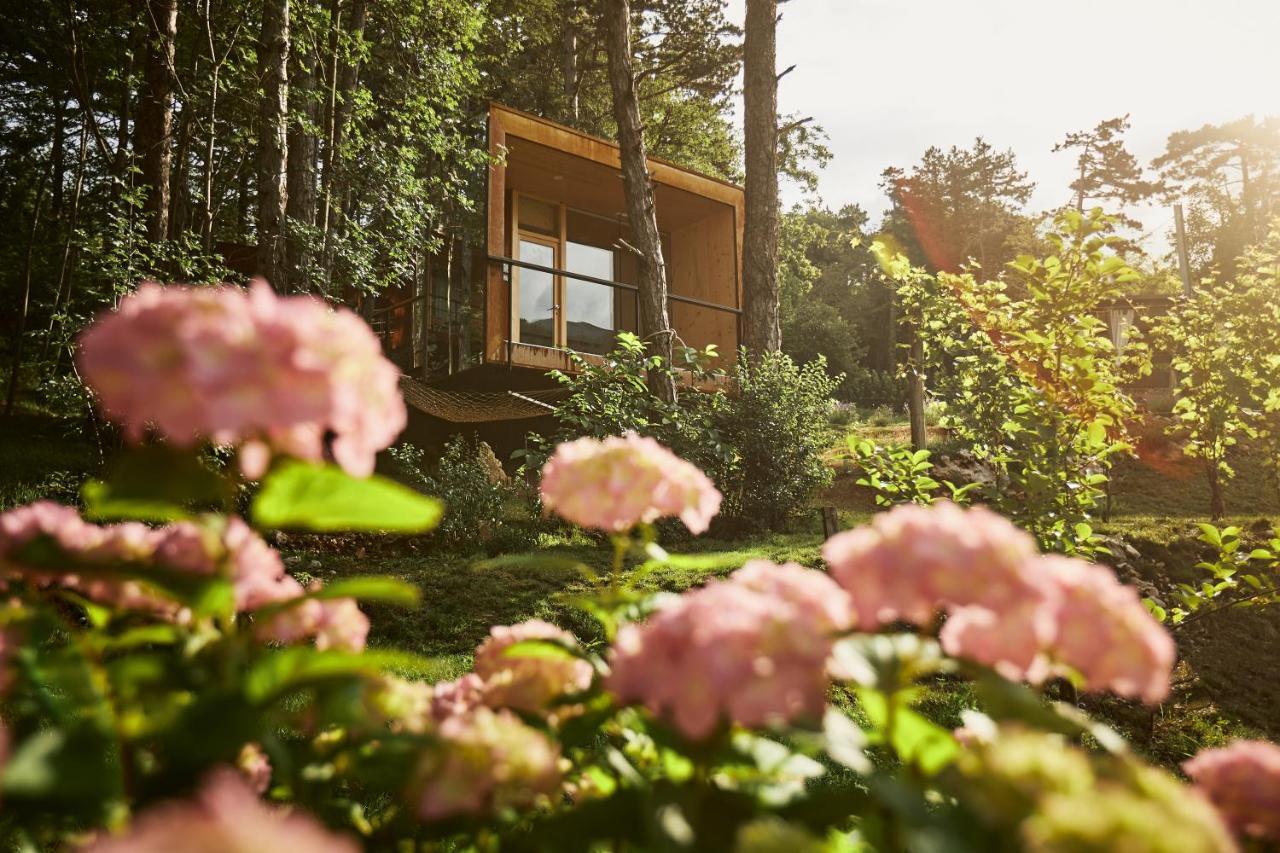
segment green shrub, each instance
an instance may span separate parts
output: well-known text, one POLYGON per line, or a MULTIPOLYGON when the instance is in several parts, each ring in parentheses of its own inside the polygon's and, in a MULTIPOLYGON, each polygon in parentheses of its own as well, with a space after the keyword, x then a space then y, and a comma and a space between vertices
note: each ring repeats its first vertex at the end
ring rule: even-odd
POLYGON ((474 550, 478 546, 488 549, 530 547, 536 540, 537 530, 535 496, 526 486, 507 477, 490 448, 475 438, 458 435, 446 444, 440 458, 432 466, 422 448, 409 444, 401 444, 389 449, 402 480, 424 493, 440 498, 445 506, 444 515, 433 537, 444 547, 451 550, 474 550))
MULTIPOLYGON (((829 377, 822 357, 801 366, 784 353, 769 353, 755 365, 742 352, 732 374, 731 390, 699 391, 683 385, 675 405, 654 397, 645 381, 646 371, 672 369, 658 358, 647 355, 642 342, 633 334, 621 333, 616 348, 598 364, 571 353, 575 374, 552 373, 572 394, 556 408, 557 430, 552 437, 531 436, 528 450, 523 452, 525 471, 538 471, 553 444, 585 436, 599 438, 631 431, 654 438, 708 473, 725 497, 719 523, 741 529, 777 529, 802 512, 815 492, 830 483, 831 474, 820 456, 827 445, 832 392, 841 379, 829 377)), ((703 351, 685 350, 678 355, 678 366, 699 381, 725 375, 708 367, 715 354, 714 347, 703 351)))
POLYGON ((743 350, 734 371, 735 392, 714 415, 720 440, 735 451, 738 460, 729 470, 730 476, 717 481, 726 499, 722 513, 747 526, 776 529, 801 512, 818 490, 830 484, 832 473, 821 456, 827 445, 826 412, 839 379, 828 376, 825 360, 820 357, 801 366, 784 353, 768 353, 753 362, 743 350))
POLYGON ((892 372, 864 368, 848 371, 835 393, 840 400, 851 403, 860 408, 887 407, 893 409, 901 409, 906 403, 906 386, 904 380, 892 372))

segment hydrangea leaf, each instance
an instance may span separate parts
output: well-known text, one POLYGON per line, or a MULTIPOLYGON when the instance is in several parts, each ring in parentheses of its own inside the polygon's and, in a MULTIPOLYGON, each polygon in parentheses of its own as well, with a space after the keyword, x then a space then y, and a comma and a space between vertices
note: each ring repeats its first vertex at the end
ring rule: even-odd
POLYGON ((425 533, 437 524, 443 512, 442 503, 388 479, 376 476, 360 479, 352 477, 336 466, 289 461, 276 467, 268 474, 252 504, 251 515, 257 526, 265 528, 301 528, 324 532, 349 531, 374 531, 404 533, 425 533))

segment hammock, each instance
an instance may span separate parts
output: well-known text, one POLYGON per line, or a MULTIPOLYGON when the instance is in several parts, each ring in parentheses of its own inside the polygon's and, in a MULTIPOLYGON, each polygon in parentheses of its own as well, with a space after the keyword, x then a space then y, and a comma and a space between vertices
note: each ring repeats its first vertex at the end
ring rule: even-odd
POLYGON ((400 384, 406 401, 412 407, 440 419, 456 423, 475 423, 512 420, 545 416, 554 413, 556 403, 568 394, 568 389, 518 391, 481 391, 447 390, 432 387, 417 379, 402 376, 400 384))

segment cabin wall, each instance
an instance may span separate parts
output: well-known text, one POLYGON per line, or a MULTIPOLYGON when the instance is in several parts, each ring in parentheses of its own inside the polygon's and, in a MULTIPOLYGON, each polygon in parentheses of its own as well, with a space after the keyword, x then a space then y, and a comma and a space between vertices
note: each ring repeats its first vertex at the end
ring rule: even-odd
MULTIPOLYGON (((733 208, 726 207, 723 213, 709 217, 671 233, 667 261, 671 294, 688 296, 730 307, 739 307, 737 246, 733 208)), ((722 358, 718 366, 727 367, 735 361, 738 342, 738 324, 736 314, 673 301, 670 305, 671 322, 685 345, 700 349, 710 344, 716 345, 722 358)))

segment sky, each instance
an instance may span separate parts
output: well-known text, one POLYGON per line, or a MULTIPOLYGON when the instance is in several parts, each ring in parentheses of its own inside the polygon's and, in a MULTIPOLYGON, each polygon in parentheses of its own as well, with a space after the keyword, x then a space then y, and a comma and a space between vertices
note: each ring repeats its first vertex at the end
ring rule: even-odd
MULTIPOLYGON (((1013 148, 1022 169, 1037 183, 1032 209, 1049 209, 1069 200, 1073 154, 1051 152, 1065 134, 1126 113, 1131 114, 1130 149, 1144 164, 1162 152, 1169 132, 1253 115, 1280 115, 1280 0, 792 0, 780 6, 778 68, 797 67, 780 81, 779 111, 811 117, 827 131, 834 157, 821 176, 820 194, 829 207, 858 202, 877 220, 886 203, 878 185, 881 171, 888 165, 911 167, 928 146, 968 146, 978 134, 999 149, 1013 148)), ((1135 212, 1154 236, 1166 230, 1173 213, 1159 208, 1135 212)), ((730 19, 742 24, 744 0, 728 0, 730 19)), ((799 201, 799 189, 784 188, 784 202, 799 201)))

